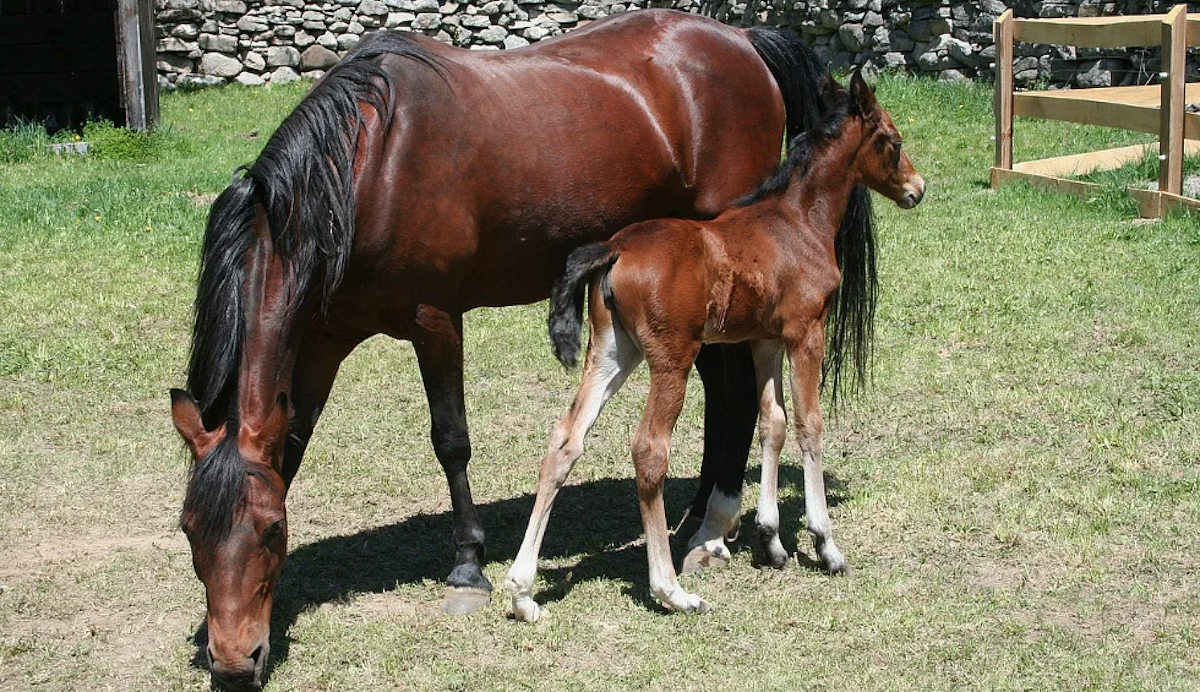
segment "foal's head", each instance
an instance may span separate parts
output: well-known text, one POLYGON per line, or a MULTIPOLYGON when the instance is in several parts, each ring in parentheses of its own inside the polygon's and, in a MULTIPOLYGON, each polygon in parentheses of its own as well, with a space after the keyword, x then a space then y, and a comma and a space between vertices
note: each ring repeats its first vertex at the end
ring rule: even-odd
POLYGON ((880 107, 871 89, 856 70, 851 80, 848 94, 839 88, 835 98, 848 98, 850 118, 843 126, 843 136, 854 139, 856 132, 850 128, 857 128, 858 148, 852 171, 857 174, 861 183, 892 200, 905 210, 914 207, 922 200, 925 188, 925 181, 915 170, 902 147, 902 138, 889 114, 880 107))
POLYGON ((172 390, 172 414, 175 426, 191 452, 193 463, 180 523, 191 544, 194 570, 206 589, 208 642, 207 654, 214 679, 231 689, 259 689, 269 653, 269 630, 273 591, 286 557, 287 533, 284 484, 280 472, 289 413, 287 397, 282 395, 258 430, 232 421, 206 431, 197 402, 186 391, 172 390))

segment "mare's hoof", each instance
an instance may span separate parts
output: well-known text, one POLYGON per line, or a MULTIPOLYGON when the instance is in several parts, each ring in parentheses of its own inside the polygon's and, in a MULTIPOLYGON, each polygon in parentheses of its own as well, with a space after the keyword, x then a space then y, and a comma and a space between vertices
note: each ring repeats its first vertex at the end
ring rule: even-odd
POLYGON ((447 586, 443 609, 444 613, 450 615, 465 615, 475 611, 487 605, 490 599, 490 591, 478 588, 447 586))
POLYGON ((688 573, 716 567, 724 567, 728 562, 728 557, 724 557, 714 554, 702 545, 694 548, 688 552, 683 561, 682 566, 682 573, 688 573))

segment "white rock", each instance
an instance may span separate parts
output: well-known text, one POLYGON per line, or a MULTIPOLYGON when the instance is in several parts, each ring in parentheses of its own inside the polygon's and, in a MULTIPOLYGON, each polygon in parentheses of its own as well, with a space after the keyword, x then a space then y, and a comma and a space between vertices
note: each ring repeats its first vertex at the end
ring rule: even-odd
POLYGON ((201 74, 225 78, 234 77, 242 71, 242 65, 237 59, 221 53, 205 53, 201 59, 198 70, 201 74))
POLYGON ((272 85, 280 84, 284 84, 297 81, 301 78, 291 67, 285 66, 281 66, 271 74, 270 81, 272 85))
POLYGON ((235 79, 236 82, 248 86, 261 86, 265 84, 265 80, 258 75, 248 72, 241 72, 235 79))
POLYGON ((291 46, 272 46, 267 50, 266 64, 273 67, 282 66, 294 67, 300 64, 300 54, 298 50, 291 46))

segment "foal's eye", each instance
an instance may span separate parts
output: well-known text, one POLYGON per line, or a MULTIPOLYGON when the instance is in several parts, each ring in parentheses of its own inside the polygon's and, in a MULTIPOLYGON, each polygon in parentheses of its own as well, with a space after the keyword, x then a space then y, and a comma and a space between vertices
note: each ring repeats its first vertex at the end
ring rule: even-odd
POLYGON ((893 146, 893 162, 898 164, 901 153, 901 149, 902 143, 900 140, 895 140, 892 142, 893 146))

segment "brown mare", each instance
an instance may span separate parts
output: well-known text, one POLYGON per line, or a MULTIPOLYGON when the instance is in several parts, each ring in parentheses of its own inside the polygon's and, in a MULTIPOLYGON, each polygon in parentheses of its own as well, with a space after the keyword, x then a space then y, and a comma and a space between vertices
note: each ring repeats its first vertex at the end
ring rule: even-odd
POLYGON ((584 285, 590 285, 590 337, 579 394, 551 434, 548 453, 541 462, 536 502, 522 546, 506 580, 517 619, 535 621, 541 610, 531 597, 540 546, 554 498, 583 449, 583 440, 608 400, 643 359, 648 362, 651 381, 648 401, 632 444, 640 506, 646 534, 651 593, 669 610, 705 612, 707 603, 679 586, 671 557, 662 493, 673 428, 682 408, 688 374, 702 344, 750 341, 756 373, 762 453, 762 490, 756 521, 769 564, 781 566, 788 558, 778 538, 777 471, 787 427, 783 406, 782 355, 789 355, 796 435, 803 455, 807 527, 823 564, 831 573, 845 572, 846 562, 832 539, 821 465, 822 417, 818 399, 826 344, 826 320, 833 300, 866 299, 864 294, 838 296, 848 243, 870 243, 870 238, 839 236, 839 226, 861 183, 908 209, 923 197, 924 182, 901 149, 900 134, 857 72, 848 91, 828 80, 830 110, 817 126, 793 142, 787 161, 776 176, 745 203, 710 221, 666 219, 635 223, 605 242, 582 247, 572 254, 553 294, 549 331, 559 359, 570 367, 577 356, 584 285))
MULTIPOLYGON (((446 609, 457 613, 482 605, 491 586, 483 574, 484 538, 466 475, 471 451, 464 408, 462 314, 476 307, 527 303, 545 298, 571 250, 640 220, 662 217, 712 218, 767 177, 776 165, 785 128, 792 136, 814 121, 810 101, 819 100, 820 63, 793 33, 772 29, 736 29, 699 17, 671 11, 638 11, 592 23, 579 31, 520 50, 486 53, 455 49, 417 35, 381 31, 366 39, 323 78, 272 135, 260 156, 213 204, 204 241, 187 390, 172 392, 172 416, 194 458, 181 517, 197 574, 206 587, 209 664, 216 680, 230 687, 258 688, 267 665, 273 591, 287 554, 286 496, 343 359, 364 339, 379 333, 413 342, 430 410, 432 447, 447 476, 453 508, 455 554, 446 609)), ((754 419, 753 371, 747 348, 718 347, 704 350, 696 363, 708 391, 705 454, 694 512, 702 516, 711 497, 739 495, 754 419)))

